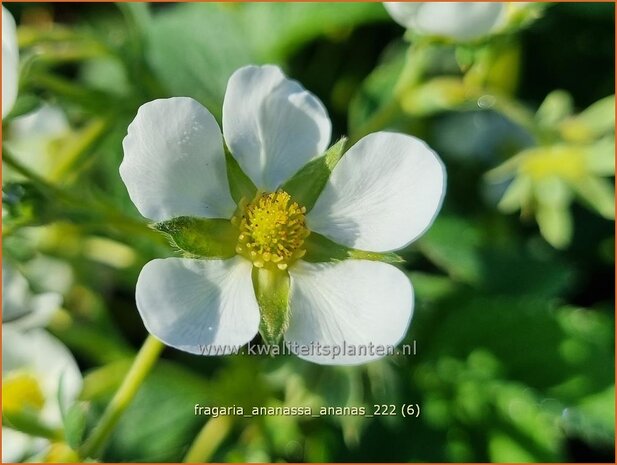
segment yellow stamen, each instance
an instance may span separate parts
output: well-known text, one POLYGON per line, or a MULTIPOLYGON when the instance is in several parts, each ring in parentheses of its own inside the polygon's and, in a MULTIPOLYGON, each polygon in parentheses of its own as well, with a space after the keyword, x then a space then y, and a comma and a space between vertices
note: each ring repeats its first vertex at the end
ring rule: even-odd
POLYGON ((557 146, 559 147, 541 148, 531 150, 521 165, 520 170, 535 180, 538 180, 552 176, 556 176, 566 180, 574 181, 582 177, 587 173, 585 163, 584 153, 580 150, 574 148, 557 146))
POLYGON ((45 403, 45 398, 38 381, 33 374, 24 372, 9 373, 4 379, 2 385, 2 406, 4 411, 11 412, 18 412, 24 410, 33 410, 40 411, 43 407, 45 403))
POLYGON ((232 219, 232 224, 237 225, 239 229, 238 242, 236 252, 246 257, 257 267, 284 270, 293 262, 304 255, 305 251, 302 247, 306 238, 310 233, 305 224, 305 218, 306 208, 293 201, 288 193, 283 191, 268 193, 260 193, 249 203, 241 203, 240 214, 232 219))

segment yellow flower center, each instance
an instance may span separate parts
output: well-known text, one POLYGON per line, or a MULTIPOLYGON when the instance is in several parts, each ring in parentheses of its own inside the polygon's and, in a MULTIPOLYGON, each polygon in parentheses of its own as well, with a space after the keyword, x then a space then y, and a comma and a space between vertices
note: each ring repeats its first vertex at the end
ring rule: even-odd
POLYGON ((45 463, 74 463, 79 462, 79 458, 77 454, 68 444, 64 443, 57 442, 52 444, 46 453, 44 459, 45 463))
POLYGON ((259 193, 250 203, 240 202, 240 215, 232 218, 232 223, 239 227, 239 235, 235 251, 251 261, 257 267, 277 268, 283 271, 292 263, 303 256, 306 252, 302 247, 306 238, 310 233, 305 224, 305 218, 306 208, 293 201, 290 195, 285 190, 269 193, 259 193))
POLYGON ((552 176, 556 176, 566 180, 574 181, 586 174, 586 168, 584 154, 582 151, 568 147, 554 147, 550 148, 541 148, 531 151, 521 166, 521 171, 536 180, 538 180, 552 176))
POLYGON ((14 373, 9 373, 4 379, 2 385, 2 409, 8 412, 17 412, 25 410, 33 410, 40 411, 43 407, 45 403, 45 399, 39 383, 34 374, 23 372, 18 372, 14 373))

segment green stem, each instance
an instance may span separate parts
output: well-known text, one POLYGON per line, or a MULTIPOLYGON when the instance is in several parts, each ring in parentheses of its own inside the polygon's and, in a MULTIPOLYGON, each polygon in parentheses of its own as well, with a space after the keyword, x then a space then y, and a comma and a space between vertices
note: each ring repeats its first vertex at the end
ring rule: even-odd
POLYGON ((430 50, 430 43, 426 42, 419 42, 413 44, 408 50, 404 66, 394 86, 393 94, 389 100, 380 108, 362 125, 350 136, 348 146, 351 146, 363 137, 371 133, 384 129, 389 124, 402 114, 402 110, 400 102, 406 93, 420 82, 424 75, 424 71, 428 61, 430 50))
POLYGON ((508 119, 524 128, 538 140, 542 140, 543 135, 539 129, 535 120, 534 113, 517 101, 510 98, 504 95, 495 95, 495 104, 490 108, 500 113, 508 119))
POLYGON ((68 198, 63 191, 49 182, 45 179, 24 165, 15 158, 10 150, 3 144, 2 151, 2 162, 5 163, 18 173, 27 178, 34 184, 42 190, 48 192, 52 193, 63 199, 68 198))
POLYGON ((136 357, 130 369, 118 390, 107 407, 101 418, 89 437, 80 449, 80 454, 82 458, 93 458, 99 456, 103 449, 105 444, 122 415, 132 401, 144 380, 151 370, 158 359, 164 347, 163 344, 151 335, 149 335, 136 357))
POLYGON ((209 461, 214 453, 229 433, 231 429, 232 423, 230 417, 225 416, 221 416, 216 418, 212 418, 206 423, 193 442, 183 460, 184 463, 204 463, 209 461))
POLYGON ((112 116, 104 118, 99 118, 93 119, 69 145, 60 153, 57 156, 60 161, 49 175, 49 179, 55 182, 59 182, 65 178, 75 165, 98 144, 103 136, 108 132, 112 122, 112 116))
POLYGON ((78 86, 73 82, 55 75, 49 73, 37 71, 30 74, 24 78, 24 82, 29 86, 36 88, 41 88, 69 101, 80 105, 94 113, 98 113, 113 108, 117 109, 126 107, 132 104, 131 100, 121 100, 113 95, 100 90, 78 86))
MULTIPOLYGON (((117 211, 114 206, 98 201, 88 201, 56 186, 16 160, 8 148, 3 145, 2 152, 2 161, 23 176, 27 178, 44 193, 63 202, 66 212, 86 218, 84 229, 94 226, 99 227, 114 228, 130 236, 124 240, 131 239, 132 235, 139 234, 148 237, 154 241, 162 242, 164 240, 162 236, 149 228, 142 222, 117 211)), ((13 224, 9 227, 3 228, 2 236, 9 236, 23 224, 13 224)))

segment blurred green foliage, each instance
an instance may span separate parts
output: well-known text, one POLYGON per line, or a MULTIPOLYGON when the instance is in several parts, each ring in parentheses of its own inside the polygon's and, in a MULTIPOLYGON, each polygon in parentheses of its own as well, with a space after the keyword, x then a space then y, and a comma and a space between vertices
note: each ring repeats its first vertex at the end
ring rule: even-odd
MULTIPOLYGON (((535 225, 501 213, 496 207, 507 185, 487 183, 483 174, 538 142, 538 126, 565 105, 575 114, 614 92, 614 6, 610 4, 561 4, 548 7, 542 17, 520 32, 487 42, 500 53, 430 43, 413 57, 400 29, 378 3, 126 4, 11 4, 6 5, 18 19, 22 59, 19 100, 5 124, 5 139, 11 139, 11 119, 46 102, 62 107, 73 129, 49 153, 60 163, 49 177, 34 175, 4 149, 4 172, 22 172, 22 180, 3 183, 3 251, 22 265, 43 254, 70 263, 75 280, 65 293, 64 308, 52 321, 49 329, 71 348, 86 375, 79 410, 69 414, 71 437, 77 443, 84 420, 91 429, 129 368, 130 360, 147 334, 134 305, 134 286, 141 267, 150 259, 175 254, 164 237, 148 227, 130 201, 118 174, 126 128, 143 102, 165 96, 192 96, 219 118, 227 79, 236 68, 249 63, 277 63, 322 99, 334 119, 334 136, 348 134, 353 140, 370 131, 391 128, 421 137, 439 152, 447 165, 449 184, 444 209, 427 235, 401 253, 416 293, 415 317, 405 343, 418 343, 415 356, 389 358, 359 367, 322 367, 291 357, 195 357, 169 349, 122 418, 104 454, 105 461, 180 461, 208 418, 194 415, 193 404, 217 406, 364 406, 418 403, 421 417, 234 417, 210 459, 217 461, 613 461, 614 449, 614 223, 576 205, 572 206, 572 235, 559 251, 545 241, 535 225), (555 89, 562 89, 565 101, 528 118, 555 89), (398 93, 397 83, 402 72, 411 73, 405 92, 398 93), (460 63, 473 66, 465 76, 460 63)), ((604 133, 614 138, 614 120, 603 129, 604 133)))

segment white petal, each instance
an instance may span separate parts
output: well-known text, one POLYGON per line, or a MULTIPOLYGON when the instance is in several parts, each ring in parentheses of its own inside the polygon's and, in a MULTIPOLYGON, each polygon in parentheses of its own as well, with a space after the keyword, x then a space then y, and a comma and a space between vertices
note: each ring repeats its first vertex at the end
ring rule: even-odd
POLYGON ((12 120, 11 124, 10 133, 12 141, 22 139, 38 138, 51 139, 59 137, 67 133, 70 129, 69 123, 63 110, 58 106, 45 104, 37 109, 25 115, 20 116, 12 120))
POLYGON ((421 34, 433 35, 451 38, 457 40, 468 40, 480 37, 492 32, 500 25, 505 12, 504 4, 500 2, 420 2, 413 4, 407 4, 403 2, 389 2, 386 7, 391 16, 402 25, 421 34))
POLYGON ((2 432, 2 463, 15 463, 22 460, 29 450, 32 442, 32 437, 3 425, 2 432))
POLYGON ((19 64, 19 55, 15 22, 10 12, 2 5, 2 117, 6 116, 12 108, 16 100, 18 88, 19 64))
POLYGON ((251 278, 251 264, 240 256, 225 260, 199 260, 175 258, 157 259, 146 264, 139 277, 136 290, 137 307, 148 331, 167 345, 192 353, 203 355, 221 355, 232 351, 231 346, 240 346, 250 341, 258 331, 260 316, 251 278), (211 346, 213 352, 207 352, 207 346, 211 346))
POLYGON ((504 10, 504 3, 494 2, 425 2, 419 10, 415 21, 418 31, 422 33, 448 37, 457 40, 469 40, 483 36, 492 31, 495 26, 499 24, 504 10))
MULTIPOLYGON (((11 122, 9 129, 9 139, 5 142, 16 158, 27 168, 43 177, 48 177, 61 162, 58 156, 58 139, 69 134, 70 127, 66 116, 60 107, 49 105, 44 105, 36 110, 25 115, 14 118, 11 122)), ((22 179, 20 175, 11 174, 17 179, 22 179)))
POLYGON ((48 325, 56 311, 60 308, 63 299, 61 295, 53 292, 34 295, 31 300, 31 311, 18 319, 4 324, 21 331, 29 330, 35 328, 42 328, 48 325))
POLYGON ((2 369, 3 377, 14 371, 27 371, 32 373, 38 380, 45 398, 45 405, 41 414, 44 420, 53 425, 60 425, 61 416, 57 400, 61 381, 62 382, 63 402, 68 405, 75 399, 81 390, 82 378, 78 367, 70 351, 58 340, 42 329, 35 329, 23 332, 3 324, 2 333, 2 369))
POLYGON ((141 106, 136 117, 129 126, 128 133, 123 142, 124 159, 120 167, 120 174, 129 192, 130 197, 142 215, 156 221, 184 215, 212 218, 230 218, 235 208, 229 189, 221 133, 213 116, 200 104, 191 98, 175 97, 176 98, 154 100, 141 106))
POLYGON ((378 132, 367 136, 350 148, 336 167, 315 205, 307 216, 307 224, 310 229, 322 234, 341 244, 359 249, 380 252, 400 249, 421 235, 431 224, 440 208, 445 191, 445 169, 439 157, 421 140, 407 135, 384 132, 378 132))
POLYGON ((397 23, 406 28, 413 28, 415 18, 418 10, 424 2, 383 2, 384 6, 389 14, 397 23))
POLYGON ((360 364, 386 355, 377 353, 377 345, 384 351, 400 342, 406 333, 413 313, 413 290, 407 277, 395 267, 381 262, 356 260, 348 260, 334 264, 326 263, 312 264, 300 261, 290 269, 291 281, 291 295, 290 300, 291 316, 289 328, 285 335, 291 349, 304 359, 321 364, 360 364), (317 349, 307 354, 297 347, 321 346, 321 355, 317 349), (331 351, 340 350, 346 353, 339 356, 323 353, 327 346, 331 351), (352 346, 357 350, 355 356, 351 352, 352 346))
POLYGON ((3 323, 10 322, 18 319, 31 312, 31 305, 32 293, 30 290, 29 285, 25 277, 14 267, 3 260, 2 267, 2 317, 3 323))
POLYGON ((304 89, 298 82, 288 79, 276 65, 243 67, 234 73, 229 80, 223 106, 223 131, 227 145, 245 173, 251 178, 258 188, 268 191, 273 191, 310 160, 326 151, 331 137, 331 123, 323 104, 312 94, 304 89))
POLYGON ((5 261, 2 265, 2 317, 3 325, 16 329, 23 330, 46 326, 55 312, 60 306, 62 302, 62 295, 52 292, 37 294, 33 294, 25 277, 14 267, 5 261))

